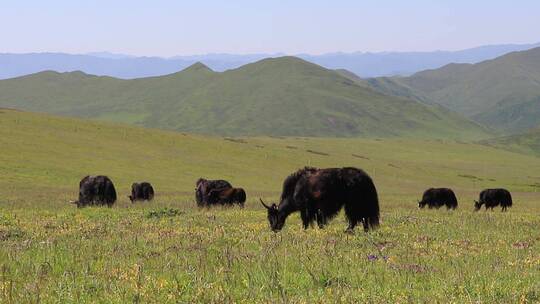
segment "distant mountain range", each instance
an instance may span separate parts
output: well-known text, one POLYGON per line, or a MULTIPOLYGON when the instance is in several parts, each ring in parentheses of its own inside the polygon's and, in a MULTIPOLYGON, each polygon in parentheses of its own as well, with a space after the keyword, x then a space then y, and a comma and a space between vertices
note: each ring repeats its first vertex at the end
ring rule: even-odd
POLYGON ((540 47, 524 51, 515 52, 490 60, 475 64, 450 64, 438 69, 419 72, 409 77, 375 78, 366 80, 369 86, 381 93, 415 99, 430 104, 440 104, 491 128, 507 134, 511 134, 523 132, 529 129, 540 127, 540 47))
POLYGON ((202 63, 197 63, 179 72, 164 76, 129 80, 89 75, 82 72, 61 73, 50 71, 0 81, 0 107, 4 107, 66 115, 123 122, 152 127, 200 133, 234 136, 245 135, 367 137, 399 137, 471 139, 485 138, 491 134, 488 130, 464 117, 436 104, 429 105, 415 100, 378 93, 354 74, 341 70, 330 70, 295 57, 281 57, 272 59, 266 59, 224 72, 214 72, 202 63))
MULTIPOLYGON (((208 66, 215 71, 223 71, 235 68, 267 58, 282 56, 284 54, 254 54, 250 55, 214 54, 195 56, 179 56, 170 58, 148 57, 138 57, 127 55, 104 52, 98 52, 80 55, 58 53, 0 54, 0 79, 12 78, 48 70, 60 72, 81 71, 89 74, 127 79, 165 75, 179 71, 197 62, 201 62, 208 66)), ((406 76, 422 70, 438 68, 450 63, 475 63, 497 57, 510 52, 524 50, 540 46, 540 43, 521 45, 501 45, 485 46, 458 51, 413 52, 349 53, 338 53, 319 55, 300 54, 295 56, 330 69, 346 69, 362 77, 373 77, 399 75, 406 76)))

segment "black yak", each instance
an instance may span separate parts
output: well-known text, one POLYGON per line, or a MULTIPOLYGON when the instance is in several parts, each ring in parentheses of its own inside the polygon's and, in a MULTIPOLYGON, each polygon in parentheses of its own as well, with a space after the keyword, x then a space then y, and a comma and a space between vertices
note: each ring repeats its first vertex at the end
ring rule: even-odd
POLYGON ((202 207, 203 206, 209 206, 208 200, 208 196, 211 190, 222 190, 230 188, 233 188, 231 184, 224 180, 210 180, 199 178, 196 183, 195 194, 196 201, 198 206, 202 207))
POLYGON ((71 202, 76 204, 78 208, 84 207, 90 205, 106 205, 110 208, 116 202, 117 196, 116 191, 114 185, 110 179, 106 176, 86 176, 80 181, 79 188, 79 197, 78 201, 71 202))
POLYGON ((133 183, 132 186, 132 190, 131 195, 128 196, 132 203, 136 201, 149 201, 153 200, 154 196, 154 190, 151 184, 147 182, 143 182, 139 183, 133 183))
POLYGON ((512 206, 512 198, 510 193, 507 189, 498 188, 496 189, 486 189, 481 192, 479 196, 479 200, 475 202, 475 211, 481 210, 482 205, 485 205, 486 210, 489 209, 493 210, 493 208, 500 205, 502 208, 502 212, 507 211, 507 208, 512 206))
POLYGON ((458 203, 456 196, 452 190, 448 188, 431 188, 426 190, 423 194, 422 200, 418 202, 419 208, 423 208, 427 205, 429 209, 434 208, 439 208, 445 205, 449 209, 457 209, 458 203))
POLYGON ((279 205, 273 204, 269 207, 261 200, 262 205, 266 208, 271 229, 275 232, 281 230, 285 223, 286 218, 293 212, 300 211, 302 222, 305 229, 316 220, 320 228, 324 227, 328 220, 334 217, 344 207, 348 225, 347 231, 352 231, 359 222, 363 223, 364 230, 366 231, 379 225, 379 206, 376 188, 370 176, 361 169, 353 168, 339 168, 319 169, 307 167, 288 176, 284 182, 279 205))
POLYGON ((208 193, 208 197, 207 201, 208 205, 214 205, 218 204, 223 205, 229 205, 238 204, 243 207, 246 200, 246 194, 243 188, 223 188, 221 189, 213 189, 208 193))

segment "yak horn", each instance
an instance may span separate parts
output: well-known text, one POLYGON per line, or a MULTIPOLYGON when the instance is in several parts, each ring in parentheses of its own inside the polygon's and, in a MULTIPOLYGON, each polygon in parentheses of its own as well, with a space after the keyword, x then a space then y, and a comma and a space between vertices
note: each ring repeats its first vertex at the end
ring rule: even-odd
POLYGON ((272 209, 270 207, 265 204, 261 198, 259 198, 260 201, 263 206, 267 209, 272 209))

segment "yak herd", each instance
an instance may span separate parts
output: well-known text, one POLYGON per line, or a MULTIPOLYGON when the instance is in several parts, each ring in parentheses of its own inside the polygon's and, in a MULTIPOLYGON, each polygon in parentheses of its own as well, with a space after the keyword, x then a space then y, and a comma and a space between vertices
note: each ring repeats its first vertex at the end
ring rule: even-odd
MULTIPOLYGON (((261 204, 266 208, 268 220, 272 231, 276 232, 282 229, 288 216, 299 211, 304 229, 315 223, 322 229, 343 208, 348 222, 347 231, 352 231, 357 224, 361 223, 365 231, 379 226, 379 206, 377 190, 373 181, 369 175, 361 169, 350 167, 321 169, 310 167, 305 167, 288 176, 284 181, 279 203, 268 205, 260 198, 261 204)), ((246 199, 246 192, 241 188, 235 188, 228 182, 224 180, 209 180, 201 178, 196 181, 195 196, 197 206, 201 207, 238 205, 243 208, 246 199)), ((79 183, 79 199, 73 202, 78 208, 93 205, 106 205, 111 207, 117 199, 117 193, 111 180, 106 176, 86 176, 79 183)), ((458 205, 457 197, 450 188, 429 188, 423 194, 422 199, 418 202, 419 208, 439 208, 445 205, 447 209, 456 209, 458 205)), ((476 212, 484 205, 486 210, 501 206, 503 211, 512 206, 512 198, 510 192, 505 189, 484 189, 474 203, 476 212)), ((133 183, 129 198, 132 203, 139 201, 151 201, 154 197, 154 189, 149 182, 133 183)))

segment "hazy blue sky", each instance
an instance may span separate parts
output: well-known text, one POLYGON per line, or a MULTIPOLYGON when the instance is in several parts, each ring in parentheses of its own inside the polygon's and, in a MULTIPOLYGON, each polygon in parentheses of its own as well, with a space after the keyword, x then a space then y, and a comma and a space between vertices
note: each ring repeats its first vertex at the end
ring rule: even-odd
POLYGON ((165 56, 210 53, 313 53, 367 51, 455 50, 488 44, 540 42, 540 0, 491 1, 477 0, 374 0, 366 1, 270 0, 266 1, 246 0, 213 1, 209 0, 187 1, 147 0, 89 0, 85 1, 67 0, 0 0, 0 52, 30 52, 55 51, 78 53, 104 50, 128 54, 165 56))

